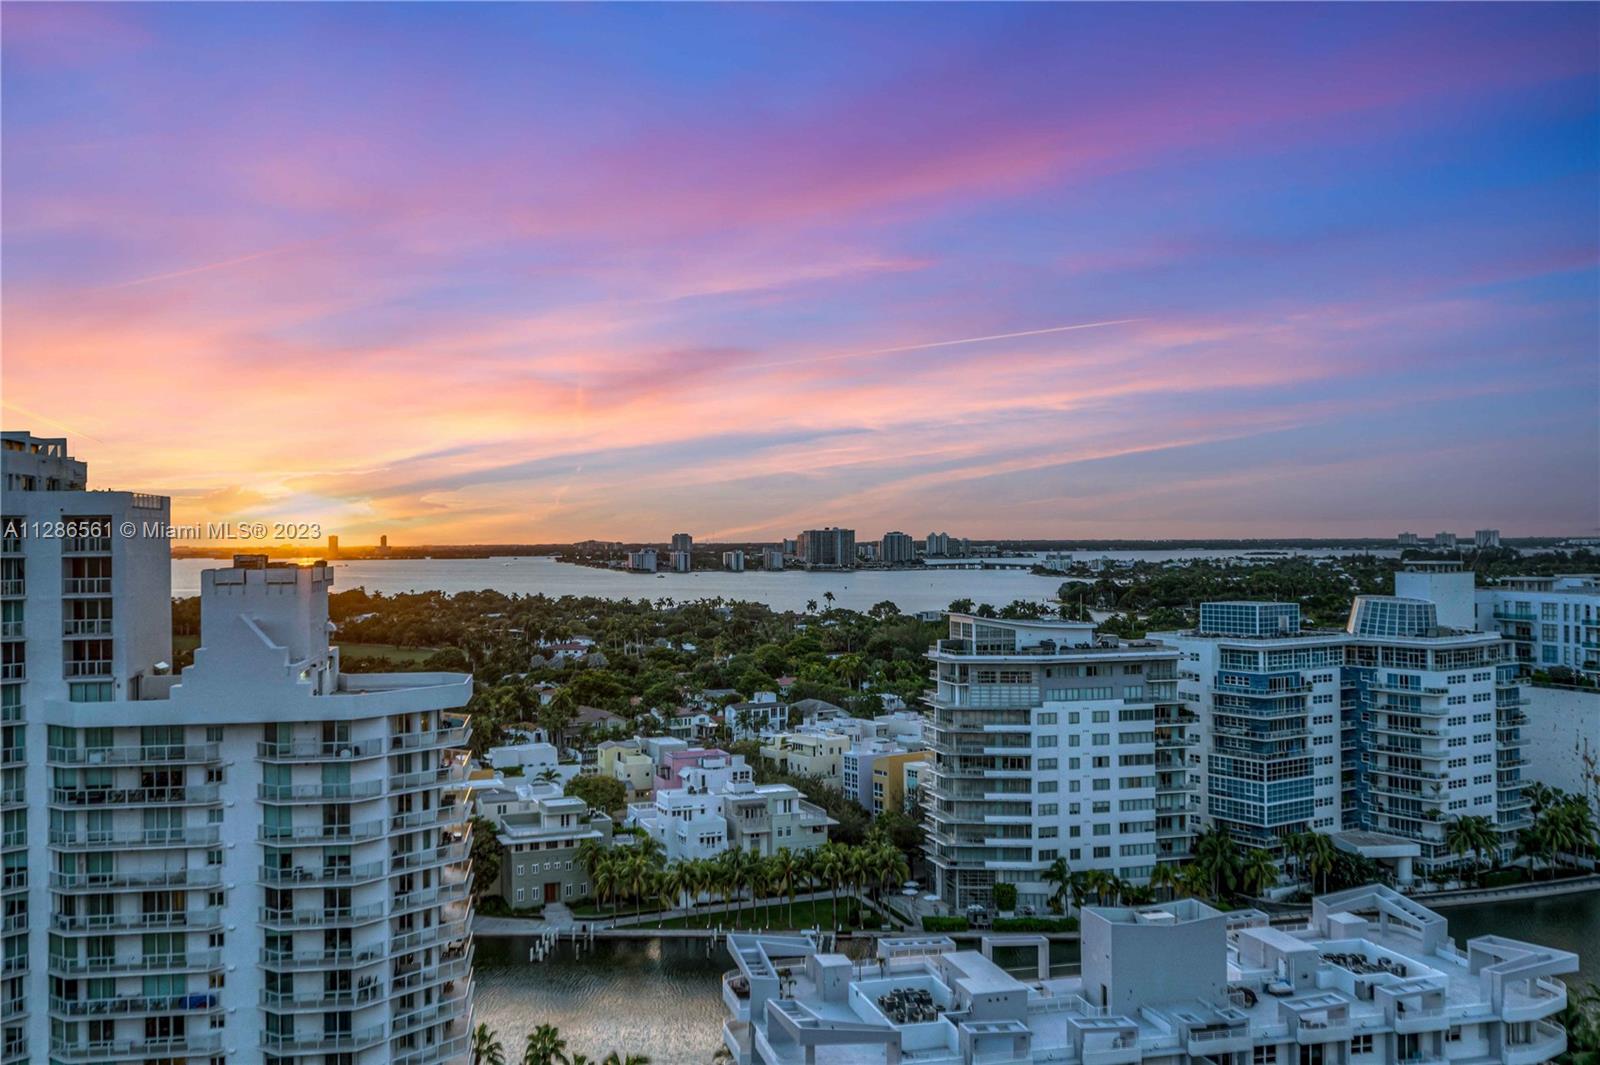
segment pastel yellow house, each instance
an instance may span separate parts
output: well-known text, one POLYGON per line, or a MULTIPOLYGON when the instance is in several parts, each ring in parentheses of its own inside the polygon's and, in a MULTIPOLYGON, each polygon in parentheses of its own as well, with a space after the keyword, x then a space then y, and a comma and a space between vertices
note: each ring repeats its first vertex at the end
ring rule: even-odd
POLYGON ((618 780, 624 784, 627 801, 631 803, 647 799, 653 794, 655 768, 652 759, 641 750, 637 740, 602 742, 597 749, 597 773, 618 780))
POLYGON ((915 791, 921 769, 930 761, 931 752, 925 750, 881 755, 873 763, 871 791, 873 814, 880 814, 887 810, 902 811, 905 806, 906 796, 915 791))
POLYGON ((781 733, 759 749, 761 757, 779 771, 793 776, 814 778, 840 789, 843 781, 843 757, 851 742, 849 737, 837 734, 781 733))

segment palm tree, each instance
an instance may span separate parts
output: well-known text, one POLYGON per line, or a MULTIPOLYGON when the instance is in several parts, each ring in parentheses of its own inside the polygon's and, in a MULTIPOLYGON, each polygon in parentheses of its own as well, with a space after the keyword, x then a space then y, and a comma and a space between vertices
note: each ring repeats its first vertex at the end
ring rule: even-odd
POLYGON ((1182 874, 1177 866, 1170 864, 1158 864, 1152 871, 1150 878, 1149 885, 1153 890, 1168 892, 1168 898, 1175 898, 1182 882, 1182 874))
POLYGON ((609 896, 614 902, 620 894, 623 882, 622 860, 620 856, 602 858, 598 863, 590 877, 597 902, 603 906, 609 896))
POLYGON ((678 862, 667 868, 658 878, 658 889, 664 910, 670 910, 678 907, 686 894, 692 894, 692 874, 686 863, 678 862))
POLYGON ((1258 896, 1277 883, 1279 876, 1279 864, 1270 851, 1262 848, 1254 848, 1247 855, 1239 872, 1241 883, 1247 893, 1258 896))
POLYGON ((1233 890, 1237 883, 1239 856, 1237 847, 1225 825, 1209 830, 1203 830, 1194 838, 1194 862, 1205 874, 1211 890, 1211 897, 1216 900, 1222 897, 1224 890, 1233 890))
POLYGON ((793 928, 794 905, 799 867, 799 863, 794 853, 786 847, 779 850, 768 862, 770 881, 777 892, 788 896, 788 924, 793 928))
POLYGON ((828 611, 831 612, 835 598, 834 594, 830 591, 825 591, 822 598, 826 601, 828 611))
POLYGON ((1064 912, 1072 875, 1066 858, 1058 856, 1042 875, 1042 880, 1056 886, 1049 900, 1051 907, 1057 912, 1064 912))
POLYGON ((837 906, 839 886, 844 873, 842 857, 838 845, 830 842, 824 845, 817 851, 813 866, 817 876, 831 887, 831 906, 833 927, 838 930, 837 906))
POLYGON ((816 599, 808 599, 806 603, 806 613, 815 613, 818 605, 816 599))
POLYGON ((521 1065, 578 1065, 579 1056, 568 1057, 566 1050, 566 1041, 561 1037, 557 1028, 548 1024, 540 1024, 534 1031, 528 1034, 521 1065))
POLYGON ((625 1056, 618 1055, 617 1051, 613 1051, 602 1061, 601 1065, 650 1065, 650 1059, 647 1055, 629 1053, 625 1056))
POLYGON ((1474 856, 1473 870, 1475 878, 1481 867, 1483 854, 1499 847, 1498 833, 1494 825, 1487 817, 1474 815, 1454 817, 1445 827, 1445 842, 1451 853, 1463 858, 1468 852, 1474 856))
POLYGON ((1303 874, 1305 861, 1308 855, 1311 833, 1302 831, 1291 834, 1284 839, 1285 854, 1292 859, 1293 877, 1298 880, 1303 874))
POLYGON ((1321 833, 1313 833, 1306 845, 1306 853, 1307 869, 1311 876, 1320 880, 1322 887, 1322 893, 1326 891, 1327 877, 1336 865, 1337 852, 1330 837, 1321 833))
POLYGON ((506 1065, 506 1060, 504 1047, 487 1024, 481 1023, 473 1030, 471 1045, 472 1065, 506 1065))

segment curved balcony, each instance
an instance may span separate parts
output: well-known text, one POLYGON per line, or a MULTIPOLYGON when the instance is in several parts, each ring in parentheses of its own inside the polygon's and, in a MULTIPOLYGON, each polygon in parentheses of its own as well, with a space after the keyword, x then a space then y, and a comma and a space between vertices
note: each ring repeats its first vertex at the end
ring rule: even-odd
POLYGON ((276 803, 314 803, 359 801, 380 797, 384 791, 383 780, 374 780, 339 783, 316 783, 283 785, 261 784, 257 785, 257 799, 263 802, 276 803))
POLYGON ((356 866, 311 868, 307 867, 275 868, 264 866, 259 867, 258 882, 264 885, 279 886, 344 886, 360 884, 380 879, 387 875, 382 861, 365 863, 356 866))
POLYGON ((465 915, 458 918, 436 926, 393 936, 390 942, 390 951, 392 955, 397 956, 416 952, 429 947, 448 943, 468 937, 470 930, 470 925, 465 915))
POLYGON ((391 983, 393 994, 400 995, 411 993, 433 985, 453 983, 471 976, 474 948, 469 945, 466 949, 446 958, 435 965, 425 966, 419 962, 396 962, 394 977, 391 983))
POLYGON ((466 721, 461 723, 423 732, 401 734, 391 737, 391 749, 395 751, 405 751, 424 750, 434 748, 458 748, 466 746, 471 737, 472 731, 466 721))
POLYGON ((196 764, 220 762, 220 743, 200 743, 196 744, 179 744, 129 745, 89 748, 54 746, 47 746, 47 763, 68 766, 91 766, 196 764))
POLYGON ((177 786, 120 788, 108 787, 74 787, 52 788, 49 793, 49 802, 53 805, 76 808, 114 806, 216 805, 221 803, 219 786, 214 785, 175 785, 177 786))
POLYGON ((386 960, 388 954, 382 945, 354 949, 298 951, 276 951, 261 949, 259 956, 261 965, 266 968, 281 971, 303 971, 358 968, 381 963, 386 960))
POLYGON ((311 1031, 291 1033, 261 1032, 259 1045, 265 1050, 276 1053, 320 1053, 351 1052, 375 1046, 386 1038, 385 1026, 379 1023, 351 1033, 331 1033, 311 1031))
POLYGON ((469 1037, 464 1034, 430 1047, 404 1050, 394 1050, 391 1055, 391 1065, 440 1065, 458 1060, 466 1054, 469 1048, 469 1037))
POLYGON ((110 1061, 154 1059, 181 1059, 194 1056, 204 1056, 219 1050, 222 1046, 221 1033, 208 1031, 179 1036, 132 1040, 117 1040, 75 1043, 67 1043, 51 1039, 51 1059, 66 1063, 96 1063, 110 1061))
POLYGON ((309 762, 359 760, 375 758, 384 755, 387 749, 385 740, 378 738, 358 740, 329 742, 307 739, 276 742, 257 742, 256 757, 263 761, 309 762))
POLYGON ((299 992, 271 992, 264 989, 260 995, 260 1006, 277 1012, 317 1012, 329 1010, 346 1010, 366 1006, 382 1001, 388 993, 382 982, 373 977, 366 977, 356 988, 339 991, 299 992))
POLYGON ((162 931, 206 931, 221 928, 221 908, 207 908, 179 912, 152 914, 138 913, 88 914, 70 915, 57 913, 51 915, 49 927, 55 932, 69 934, 136 933, 162 931))
POLYGON ((452 803, 429 810, 393 815, 390 820, 391 831, 408 831, 438 826, 446 826, 459 824, 468 820, 469 811, 466 803, 452 803))
POLYGON ((49 882, 52 889, 63 891, 91 891, 97 893, 109 891, 155 889, 173 887, 197 887, 214 886, 221 883, 221 870, 217 867, 195 867, 170 870, 70 874, 57 872, 51 872, 49 882))
POLYGON ((291 929, 358 927, 384 919, 387 915, 385 906, 382 902, 346 907, 328 907, 312 909, 275 909, 260 907, 259 918, 263 926, 277 930, 291 929))
POLYGON ((103 850, 110 848, 136 849, 184 848, 216 845, 221 838, 218 826, 194 826, 189 828, 100 832, 52 830, 49 841, 51 846, 74 850, 84 849, 103 850))
POLYGON ((391 866, 391 873, 408 872, 437 866, 458 864, 467 861, 471 849, 468 840, 464 839, 457 842, 422 850, 392 855, 391 866))
POLYGON ((447 905, 463 902, 470 896, 471 876, 461 881, 399 896, 393 900, 390 915, 397 916, 434 906, 447 905))
POLYGON ((454 763, 432 769, 393 775, 390 779, 390 789, 392 793, 462 784, 466 778, 466 765, 462 763, 454 763))
POLYGON ((351 824, 327 824, 276 826, 258 825, 258 839, 265 843, 278 845, 297 842, 313 843, 328 842, 348 842, 375 839, 384 834, 384 822, 380 820, 370 820, 351 824))
POLYGON ((218 997, 215 993, 198 992, 166 996, 121 996, 97 999, 69 999, 51 995, 49 1002, 50 1011, 65 1017, 76 1018, 109 1018, 220 1012, 222 1008, 218 997))
POLYGON ((438 1024, 460 1019, 465 1019, 472 991, 472 985, 470 979, 448 997, 431 1005, 397 1013, 391 1024, 391 1037, 397 1037, 438 1024))
POLYGON ((208 950, 176 954, 139 955, 104 958, 64 958, 52 955, 47 963, 50 973, 74 976, 106 976, 160 974, 175 974, 210 971, 222 967, 221 950, 208 950))

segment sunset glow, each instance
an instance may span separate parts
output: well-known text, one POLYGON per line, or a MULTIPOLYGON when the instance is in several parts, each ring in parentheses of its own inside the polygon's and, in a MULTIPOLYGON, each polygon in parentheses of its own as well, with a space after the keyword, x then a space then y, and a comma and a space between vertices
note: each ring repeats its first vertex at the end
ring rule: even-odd
POLYGON ((771 539, 823 524, 1015 537, 1351 536, 1492 526, 1514 534, 1593 534, 1600 508, 1600 262, 1597 6, 982 6, 4 5, 4 423, 70 439, 99 486, 171 493, 176 521, 253 518, 317 522, 350 543, 545 542, 589 538, 771 539))

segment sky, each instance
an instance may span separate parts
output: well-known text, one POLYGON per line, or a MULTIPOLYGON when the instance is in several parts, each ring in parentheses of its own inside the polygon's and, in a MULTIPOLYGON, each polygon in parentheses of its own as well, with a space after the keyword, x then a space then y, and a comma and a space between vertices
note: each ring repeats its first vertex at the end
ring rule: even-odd
POLYGON ((1372 536, 1497 527, 1508 535, 1595 534, 1600 503, 1600 5, 1562 5, 80 5, 3 5, 3 315, 0 397, 6 427, 68 438, 97 486, 170 493, 176 521, 314 522, 349 543, 556 542, 577 539, 771 539, 820 525, 994 538, 1372 536))

